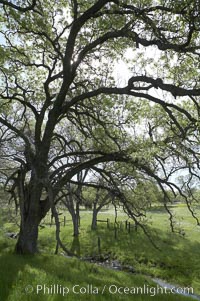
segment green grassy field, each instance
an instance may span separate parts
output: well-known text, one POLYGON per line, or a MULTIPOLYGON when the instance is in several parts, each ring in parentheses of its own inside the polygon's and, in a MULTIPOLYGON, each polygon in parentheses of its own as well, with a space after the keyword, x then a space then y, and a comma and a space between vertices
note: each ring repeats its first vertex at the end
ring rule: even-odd
MULTIPOLYGON (((61 227, 61 236, 63 241, 69 249, 73 248, 81 257, 94 256, 99 255, 98 238, 100 238, 101 246, 101 256, 120 261, 124 265, 130 265, 134 267, 136 274, 132 274, 99 267, 95 264, 62 256, 63 251, 59 249, 59 255, 53 255, 56 246, 55 237, 55 226, 49 227, 50 216, 45 219, 40 230, 39 241, 39 247, 41 255, 23 257, 12 254, 16 240, 5 237, 6 232, 18 232, 17 226, 12 220, 8 221, 6 210, 1 216, 0 225, 0 265, 2 273, 0 275, 0 301, 55 300, 133 300, 143 301, 154 300, 190 300, 190 298, 181 296, 165 294, 157 294, 153 296, 146 294, 113 294, 108 291, 110 285, 121 287, 156 287, 156 284, 152 282, 150 276, 157 277, 182 287, 193 287, 196 294, 200 294, 199 232, 200 230, 184 205, 180 204, 172 208, 177 220, 177 229, 184 229, 185 233, 184 237, 177 234, 171 233, 167 214, 159 207, 153 208, 148 214, 149 230, 159 249, 154 248, 140 228, 137 232, 132 227, 129 234, 125 226, 125 217, 122 212, 118 212, 119 229, 115 238, 113 209, 102 211, 99 215, 99 219, 110 219, 110 227, 106 228, 106 223, 99 223, 96 231, 90 231, 91 211, 81 211, 81 218, 80 235, 78 240, 73 239, 71 222, 67 222, 65 227, 61 227), (64 297, 61 293, 51 294, 44 294, 44 285, 50 289, 55 284, 62 292, 62 287, 69 287, 69 293, 64 297), (78 285, 77 290, 82 287, 92 290, 91 285, 99 290, 97 294, 89 292, 76 294, 72 291, 74 285, 78 285), (42 288, 37 294, 37 284, 42 288), (106 285, 106 289, 102 295, 102 289, 106 285)), ((68 214, 64 213, 66 220, 70 219, 68 214)))
MULTIPOLYGON (((160 294, 154 296, 152 288, 156 286, 146 277, 138 275, 131 275, 127 273, 114 271, 107 269, 100 268, 95 265, 90 264, 74 259, 69 259, 59 256, 38 255, 33 257, 19 257, 12 255, 2 255, 0 258, 1 270, 2 268, 0 287, 0 300, 15 301, 13 300, 28 301, 42 300, 53 301, 68 300, 72 301, 83 300, 133 300, 142 301, 151 300, 162 301, 168 300, 177 301, 177 295, 160 294), (144 287, 142 286, 151 287, 151 294, 129 294, 115 293, 115 288, 126 287, 144 287), (59 287, 56 294, 48 293, 47 288, 51 289, 52 284, 59 287), (63 292, 62 287, 64 287, 66 295, 62 296, 63 292), (103 294, 102 292, 105 284, 107 287, 103 294), (88 285, 94 288, 87 290, 88 285), (44 290, 44 284, 46 288, 46 293, 44 290), (110 286, 111 292, 108 291, 110 286), (37 292, 37 285, 39 287, 37 292), (84 289, 86 288, 86 294, 84 289)), ((182 301, 191 299, 179 296, 178 300, 182 301)))

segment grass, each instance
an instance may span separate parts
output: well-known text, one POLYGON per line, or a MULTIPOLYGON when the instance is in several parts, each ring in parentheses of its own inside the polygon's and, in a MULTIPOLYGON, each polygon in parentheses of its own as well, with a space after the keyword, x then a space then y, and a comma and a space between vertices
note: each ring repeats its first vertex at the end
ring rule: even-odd
MULTIPOLYGON (((59 301, 67 299, 71 301, 84 300, 98 301, 110 300, 108 301, 124 300, 128 301, 133 299, 133 294, 125 294, 113 293, 115 287, 126 287, 130 288, 137 287, 151 287, 152 296, 154 285, 149 278, 138 275, 132 275, 122 272, 117 272, 107 269, 100 268, 93 264, 89 264, 76 259, 70 259, 59 256, 39 255, 33 257, 29 256, 23 257, 9 254, 0 256, 0 265, 3 272, 0 276, 0 301, 34 301, 38 300, 43 301, 59 301), (50 289, 53 284, 57 285, 58 289, 58 294, 48 294, 48 288, 50 289), (62 296, 62 287, 68 288, 69 292, 66 296, 62 296), (80 293, 87 289, 88 285, 94 287, 85 293, 80 293), (105 284, 108 286, 102 295, 102 291, 105 284), (37 292, 37 285, 39 285, 42 290, 37 292), (110 286, 112 290, 112 293, 107 290, 110 286), (75 294, 73 290, 74 285, 79 285, 75 287, 75 294), (44 285, 47 289, 45 294, 44 285)), ((156 295, 152 297, 150 295, 135 294, 133 300, 140 301, 146 301, 152 299, 156 301, 176 301, 178 296, 164 294, 156 295)), ((179 296, 179 301, 190 300, 190 298, 179 296)))
MULTIPOLYGON (((117 259, 124 264, 133 266, 138 273, 134 275, 101 268, 95 265, 78 260, 53 255, 56 246, 55 237, 55 226, 49 227, 49 215, 43 223, 44 228, 40 228, 39 247, 43 255, 21 257, 11 254, 16 241, 5 237, 5 232, 17 231, 17 226, 7 219, 6 212, 1 216, 0 225, 0 267, 4 272, 0 274, 0 301, 54 300, 54 301, 67 299, 71 301, 76 300, 132 300, 133 295, 110 294, 107 290, 104 294, 72 294, 71 289, 76 284, 86 288, 89 283, 101 290, 105 285, 114 284, 121 286, 133 287, 147 285, 154 286, 149 277, 144 276, 145 274, 164 279, 183 287, 188 286, 194 287, 195 293, 200 293, 199 233, 200 229, 195 224, 194 220, 189 214, 185 206, 181 204, 171 208, 176 216, 177 222, 176 228, 180 230, 184 227, 185 237, 170 232, 168 217, 160 207, 153 208, 148 214, 148 219, 150 223, 149 230, 159 249, 155 249, 140 229, 136 232, 133 228, 129 234, 125 227, 125 217, 122 212, 118 212, 118 218, 121 228, 117 232, 117 238, 115 238, 113 225, 114 219, 113 210, 102 211, 99 216, 100 220, 110 218, 110 226, 108 230, 105 223, 99 223, 97 231, 90 231, 91 212, 82 210, 81 215, 80 237, 74 241, 72 234, 72 226, 69 221, 66 226, 61 228, 61 238, 70 250, 70 247, 82 257, 99 254, 97 241, 100 237, 102 256, 109 255, 111 259, 117 259), (49 287, 55 284, 70 288, 69 294, 64 297, 59 294, 51 295, 36 294, 37 283, 49 287), (28 285, 33 285, 34 293, 25 293, 25 289, 28 285)), ((158 295, 154 296, 138 294, 134 296, 134 300, 139 301, 158 300, 177 300, 177 295, 158 295)), ((178 296, 179 301, 191 299, 189 298, 178 296)), ((65 214, 68 221, 69 216, 65 214)))

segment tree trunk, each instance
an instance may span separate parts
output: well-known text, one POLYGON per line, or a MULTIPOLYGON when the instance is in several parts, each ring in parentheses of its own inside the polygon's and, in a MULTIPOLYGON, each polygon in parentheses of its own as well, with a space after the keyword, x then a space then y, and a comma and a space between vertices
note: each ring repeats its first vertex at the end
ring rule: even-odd
POLYGON ((74 237, 77 237, 79 234, 79 215, 78 214, 74 214, 73 216, 72 214, 73 228, 74 234, 73 232, 74 237))
POLYGON ((70 251, 74 254, 78 256, 79 258, 80 256, 80 243, 78 235, 77 237, 74 237, 70 251))
POLYGON ((97 226, 97 218, 98 212, 97 207, 95 202, 93 205, 93 212, 92 219, 91 230, 96 230, 97 226))
POLYGON ((28 185, 23 185, 23 196, 21 192, 20 203, 20 209, 21 217, 20 230, 18 240, 14 251, 18 254, 33 254, 37 253, 38 227, 41 221, 45 216, 50 209, 50 205, 48 197, 44 200, 40 201, 42 193, 43 185, 36 180, 31 179, 28 185))
POLYGON ((23 226, 21 222, 19 237, 15 248, 15 252, 18 254, 34 254, 38 252, 37 246, 38 234, 38 229, 39 223, 38 219, 30 216, 30 217, 27 218, 23 226))

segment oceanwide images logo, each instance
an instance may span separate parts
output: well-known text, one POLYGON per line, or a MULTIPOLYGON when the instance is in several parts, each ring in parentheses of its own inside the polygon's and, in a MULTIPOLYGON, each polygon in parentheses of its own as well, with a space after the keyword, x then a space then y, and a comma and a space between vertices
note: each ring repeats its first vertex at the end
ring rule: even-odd
POLYGON ((97 287, 92 284, 88 284, 84 286, 78 285, 80 284, 75 284, 71 287, 58 284, 47 285, 45 284, 39 284, 34 287, 32 285, 28 285, 25 289, 26 294, 30 294, 33 293, 39 295, 58 295, 65 296, 71 293, 76 295, 80 294, 85 295, 83 294, 89 295, 104 294, 104 293, 112 295, 148 295, 152 297, 156 295, 169 294, 179 294, 188 295, 193 294, 193 288, 191 287, 180 288, 174 287, 169 288, 158 286, 160 285, 152 286, 145 284, 142 286, 135 287, 135 286, 130 287, 117 285, 113 284, 106 284, 101 287, 97 287))

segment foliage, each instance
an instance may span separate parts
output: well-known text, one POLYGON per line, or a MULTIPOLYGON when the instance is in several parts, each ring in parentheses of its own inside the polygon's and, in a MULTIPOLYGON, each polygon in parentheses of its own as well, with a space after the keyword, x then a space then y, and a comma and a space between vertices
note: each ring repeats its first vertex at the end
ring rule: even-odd
MULTIPOLYGON (((199 63, 199 10, 196 1, 167 1, 134 1, 128 0, 64 1, 19 1, 15 3, 1 0, 0 18, 5 23, 1 27, 2 45, 0 49, 1 57, 0 121, 2 133, 9 133, 2 150, 5 155, 5 174, 8 178, 7 185, 21 212, 21 232, 16 248, 17 253, 35 253, 37 248, 38 224, 50 209, 57 221, 57 239, 59 243, 59 223, 55 205, 64 186, 77 178, 79 173, 87 170, 90 180, 94 172, 104 176, 109 183, 116 184, 116 175, 120 178, 117 168, 131 170, 130 178, 135 173, 146 181, 152 180, 157 182, 163 193, 164 206, 168 212, 169 194, 165 192, 167 186, 174 195, 181 194, 180 187, 170 180, 178 170, 187 170, 191 176, 198 178, 199 156, 198 150, 199 138, 199 101, 200 89, 198 77, 199 63), (114 72, 116 63, 122 58, 126 63, 129 75, 122 85, 116 78, 114 72), (127 51, 132 51, 132 57, 127 57, 127 51), (41 198, 46 192, 46 199, 41 198)), ((194 213, 188 198, 182 193, 190 211, 194 213)), ((117 191, 121 198, 125 200, 122 192, 117 191)), ((129 215, 136 219, 129 207, 129 215)), ((173 229, 172 215, 171 224, 173 229)))

